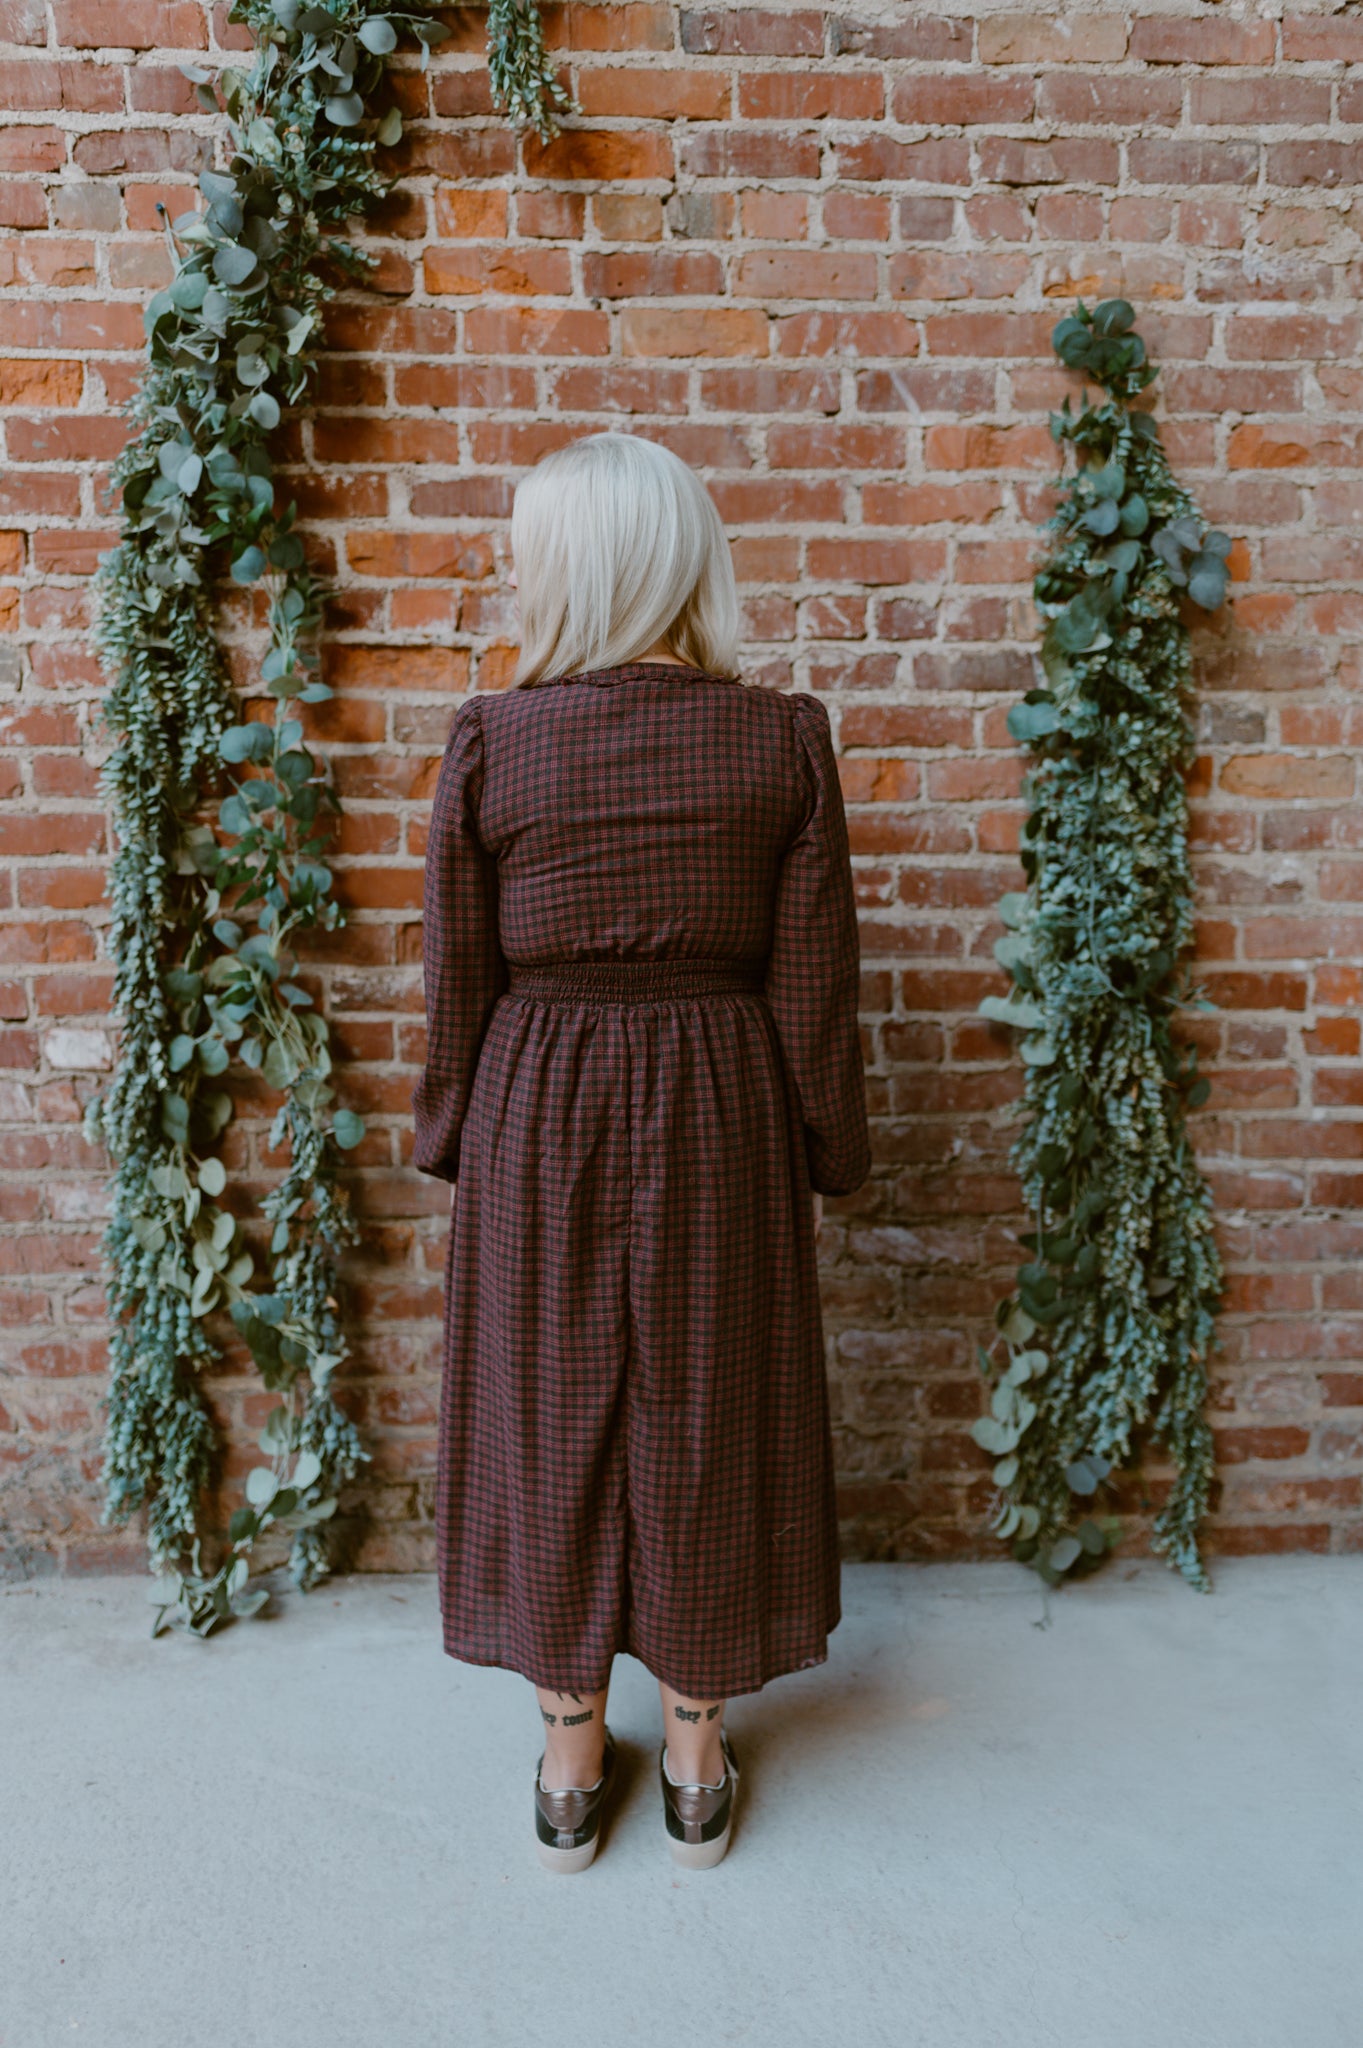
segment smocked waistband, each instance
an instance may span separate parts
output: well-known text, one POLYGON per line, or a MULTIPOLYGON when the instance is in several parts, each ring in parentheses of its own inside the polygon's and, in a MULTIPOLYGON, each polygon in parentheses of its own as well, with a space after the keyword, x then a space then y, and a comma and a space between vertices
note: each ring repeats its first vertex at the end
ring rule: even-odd
POLYGON ((509 963, 509 993, 551 1001, 625 1003, 674 999, 730 992, 761 992, 765 978, 765 963, 696 958, 569 961, 528 965, 509 963))

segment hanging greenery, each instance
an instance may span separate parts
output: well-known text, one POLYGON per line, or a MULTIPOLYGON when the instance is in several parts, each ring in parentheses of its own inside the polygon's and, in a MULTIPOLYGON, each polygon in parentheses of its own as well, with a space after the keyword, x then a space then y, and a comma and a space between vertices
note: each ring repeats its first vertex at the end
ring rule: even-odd
MULTIPOLYGON (((375 151, 401 139, 402 117, 383 92, 389 60, 404 37, 428 54, 449 32, 423 12, 353 0, 235 0, 229 19, 249 26, 255 47, 248 70, 189 71, 205 109, 226 112, 229 165, 200 177, 205 210, 184 214, 166 230, 175 275, 147 306, 148 363, 114 479, 122 493, 121 544, 101 563, 99 645, 110 683, 103 717, 116 742, 101 779, 115 822, 111 938, 121 1035, 118 1066, 86 1122, 114 1159, 112 1215, 105 1242, 113 1330, 105 1462, 106 1520, 146 1507, 158 1616, 203 1634, 265 1602, 248 1583, 253 1546, 273 1523, 292 1531, 291 1573, 305 1589, 327 1572, 326 1524, 365 1454, 330 1385, 348 1350, 337 1312, 336 1257, 357 1232, 337 1175, 342 1154, 362 1139, 361 1119, 335 1103, 327 1025, 297 971, 298 940, 342 924, 325 852, 337 802, 326 763, 306 737, 299 708, 328 699, 315 645, 325 593, 307 563, 292 504, 281 503, 272 453, 285 414, 309 393, 322 308, 343 281, 364 279, 375 260, 346 238, 345 225, 388 191, 375 151), (199 1375, 222 1355, 207 1320, 226 1309, 276 1401, 217 1570, 203 1570, 196 1512, 217 1446, 199 1375), (219 1147, 235 1111, 226 1080, 234 1063, 282 1097, 267 1143, 288 1161, 259 1208, 271 1230, 263 1275, 239 1225, 219 1147), (214 630, 214 590, 223 572, 255 601, 268 635, 259 677, 267 695, 239 702, 214 630)), ((492 13, 521 38, 501 59, 500 91, 543 128, 549 79, 533 9, 499 0, 492 13)))
POLYGON ((553 110, 577 111, 568 93, 559 82, 546 55, 538 0, 490 0, 487 38, 491 94, 495 106, 515 124, 534 127, 542 141, 549 141, 560 130, 553 110))
POLYGON ((1138 1431, 1166 1444, 1175 1469, 1171 1491, 1155 1522, 1155 1544, 1195 1587, 1208 1584, 1197 1541, 1214 1465, 1206 1413, 1207 1365, 1222 1284, 1209 1193, 1189 1146, 1184 1114, 1207 1098, 1194 1047, 1173 1037, 1178 1010, 1213 1007, 1189 984, 1181 960, 1193 933, 1185 776, 1194 742, 1187 709, 1191 651, 1181 600, 1214 612, 1226 597, 1230 540, 1207 525, 1170 470, 1153 416, 1132 403, 1155 377, 1128 304, 1117 299, 1062 319, 1052 337, 1059 358, 1102 388, 1050 416, 1053 438, 1079 457, 1047 528, 1053 544, 1034 581, 1046 681, 1009 712, 1009 730, 1031 756, 1021 854, 1028 887, 1000 904, 1007 932, 994 949, 1014 988, 979 1005, 985 1016, 1020 1028, 1026 1080, 1014 1157, 1035 1222, 1015 1292, 998 1306, 999 1342, 979 1359, 992 1385, 991 1412, 974 1425, 975 1440, 995 1457, 996 1533, 1051 1583, 1100 1559, 1117 1537, 1117 1520, 1090 1512, 1109 1474, 1128 1463, 1138 1431))

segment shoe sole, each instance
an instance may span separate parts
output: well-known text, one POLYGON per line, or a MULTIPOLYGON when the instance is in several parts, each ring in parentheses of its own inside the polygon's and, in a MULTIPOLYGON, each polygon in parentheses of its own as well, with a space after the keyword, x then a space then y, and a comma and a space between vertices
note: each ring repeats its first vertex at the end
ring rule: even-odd
POLYGON ((535 1844, 540 1862, 545 1869, 556 1874, 577 1874, 589 1867, 596 1855, 599 1839, 599 1835, 587 1843, 575 1848, 561 1849, 537 1840, 535 1844))
POLYGON ((725 1828, 722 1834, 711 1841, 697 1844, 689 1844, 669 1838, 669 1845, 674 1862, 685 1869, 702 1870, 711 1868, 722 1861, 728 1850, 731 1831, 731 1824, 725 1828))

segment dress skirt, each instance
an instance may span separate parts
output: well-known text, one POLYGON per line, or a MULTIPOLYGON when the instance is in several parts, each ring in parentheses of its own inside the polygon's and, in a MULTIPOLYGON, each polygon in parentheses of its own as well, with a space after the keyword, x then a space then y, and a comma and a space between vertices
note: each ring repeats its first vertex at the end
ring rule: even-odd
MULTIPOLYGON (((710 885, 653 875, 647 916, 658 918, 657 887, 675 888, 695 922, 688 951, 604 950, 584 889, 579 911, 586 952, 556 954, 543 877, 551 869, 562 897, 562 854, 528 847, 512 773, 498 786, 492 764, 513 757, 510 731, 451 738, 427 857, 426 966, 431 1055, 417 1098, 417 1163, 455 1182, 447 1261, 436 1509, 444 1646, 457 1659, 512 1668, 544 1687, 581 1693, 605 1687, 614 1655, 627 1651, 680 1694, 708 1700, 757 1690, 775 1675, 822 1662, 840 1611, 838 1526, 810 1179, 846 1185, 866 1172, 864 1096, 852 994, 853 1103, 834 1102, 820 1132, 816 1067, 805 1090, 780 1028, 784 1008, 799 1057, 801 1021, 783 1000, 780 898, 787 857, 819 794, 801 763, 789 703, 765 690, 781 724, 762 731, 788 802, 770 807, 771 858, 748 846, 755 915, 723 932, 705 917, 710 885)), ((665 770, 677 713, 689 712, 715 745, 713 708, 674 676, 649 692, 647 670, 635 670, 620 709, 643 734, 665 770)), ((556 847, 599 844, 611 785, 609 743, 582 771, 598 780, 590 816, 563 821, 555 781, 520 756, 557 828, 556 847)), ((538 738, 569 696, 585 720, 558 728, 559 749, 591 746, 597 693, 584 684, 550 700, 518 692, 527 739, 538 738)), ((849 1068, 846 1015, 829 1016, 823 981, 830 972, 847 1005, 842 951, 807 968, 820 1056, 849 1068)), ((824 818, 820 859, 841 862, 839 949, 851 910, 845 843, 824 818)), ((630 900, 628 858, 596 912, 630 900)))

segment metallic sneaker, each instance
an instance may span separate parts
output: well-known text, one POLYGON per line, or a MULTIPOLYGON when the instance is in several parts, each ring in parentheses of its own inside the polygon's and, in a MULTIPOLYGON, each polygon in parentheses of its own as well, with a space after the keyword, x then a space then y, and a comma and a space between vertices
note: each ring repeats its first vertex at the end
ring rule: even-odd
POLYGON ((665 1763, 668 1748, 664 1742, 659 1759, 666 1827, 672 1856, 677 1863, 689 1869, 707 1869, 721 1862, 728 1848, 739 1769, 728 1735, 721 1733, 721 1745, 726 1768, 723 1783, 717 1787, 698 1784, 674 1785, 668 1778, 665 1763))
POLYGON ((587 1869, 595 1856, 598 1845, 602 1815, 614 1776, 616 1757, 614 1738, 608 1729, 605 1734, 602 1775, 594 1787, 582 1789, 544 1790, 540 1781, 543 1753, 535 1769, 535 1798, 536 1846, 540 1861, 548 1870, 561 1874, 572 1874, 587 1869))

